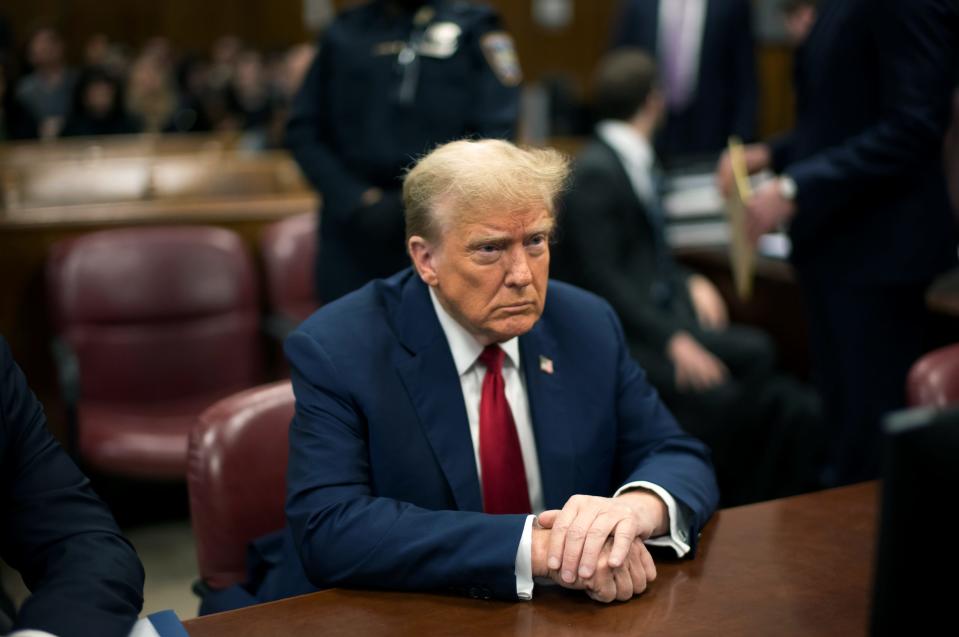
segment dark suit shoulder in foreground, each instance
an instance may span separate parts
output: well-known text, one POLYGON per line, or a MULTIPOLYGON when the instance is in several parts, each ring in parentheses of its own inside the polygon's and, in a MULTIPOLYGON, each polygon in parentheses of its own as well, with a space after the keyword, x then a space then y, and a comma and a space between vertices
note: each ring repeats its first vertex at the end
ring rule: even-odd
POLYGON ((143 570, 135 551, 120 532, 108 508, 94 493, 88 481, 46 429, 44 412, 15 362, 5 341, 0 336, 0 488, 3 523, 0 533, 0 556, 20 573, 32 594, 22 605, 13 627, 44 630, 55 635, 103 637, 128 635, 142 606, 143 570))

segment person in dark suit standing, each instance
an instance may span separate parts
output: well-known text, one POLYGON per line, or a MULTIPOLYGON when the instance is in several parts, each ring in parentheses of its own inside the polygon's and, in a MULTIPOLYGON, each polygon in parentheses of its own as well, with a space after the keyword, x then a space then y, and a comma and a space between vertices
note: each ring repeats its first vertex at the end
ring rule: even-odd
POLYGON ((750 0, 625 0, 613 29, 612 47, 639 47, 655 58, 660 69, 668 110, 665 123, 657 138, 656 149, 664 162, 671 163, 686 156, 718 155, 727 144, 729 136, 734 135, 745 141, 755 140, 757 120, 757 72, 750 0))
POLYGON ((706 442, 712 448, 724 507, 797 493, 817 487, 819 409, 814 395, 774 370, 775 350, 767 335, 753 328, 729 324, 726 305, 711 281, 676 264, 665 236, 656 158, 650 142, 665 109, 653 60, 640 49, 626 48, 613 51, 599 65, 593 85, 595 107, 601 119, 591 140, 576 159, 570 185, 561 201, 559 240, 554 252, 554 276, 600 294, 618 312, 632 353, 684 428, 706 442))
POLYGON ((41 407, 13 358, 5 340, 0 336, 0 498, 3 522, 0 531, 0 555, 7 564, 19 571, 31 593, 13 620, 14 636, 22 629, 37 635, 108 637, 128 635, 141 608, 144 572, 132 545, 122 536, 107 506, 95 495, 88 481, 46 429, 46 420, 41 407))
MULTIPOLYGON (((751 172, 771 167, 779 176, 758 188, 748 207, 750 233, 753 238, 786 224, 792 243, 791 259, 798 272, 809 315, 815 380, 824 398, 832 430, 827 482, 842 484, 876 477, 879 464, 879 424, 881 415, 904 405, 906 372, 924 350, 925 290, 936 275, 955 265, 957 238, 943 177, 942 150, 956 65, 959 34, 959 4, 954 0, 826 0, 819 3, 818 19, 797 55, 796 72, 798 119, 794 130, 771 143, 746 147, 746 161, 751 172)), ((727 191, 731 182, 728 157, 723 157, 718 168, 719 185, 727 191)))
POLYGON ((403 248, 403 215, 400 187, 403 170, 438 143, 469 136, 512 138, 518 115, 519 87, 522 77, 512 41, 489 6, 443 0, 377 0, 340 14, 324 35, 318 53, 293 104, 287 131, 287 143, 306 177, 322 197, 315 283, 320 302, 330 302, 375 278, 388 276, 408 264, 403 248))
POLYGON ((692 555, 699 532, 716 506, 718 494, 706 447, 680 429, 628 353, 618 320, 609 305, 594 295, 547 278, 555 196, 567 174, 566 160, 553 150, 522 150, 502 140, 456 141, 437 148, 414 167, 404 181, 407 245, 414 267, 373 283, 319 310, 288 337, 285 349, 291 364, 296 411, 290 434, 287 516, 306 574, 315 585, 458 591, 479 598, 530 599, 536 577, 546 577, 605 602, 640 594, 656 573, 643 541, 673 548, 678 555, 692 555))

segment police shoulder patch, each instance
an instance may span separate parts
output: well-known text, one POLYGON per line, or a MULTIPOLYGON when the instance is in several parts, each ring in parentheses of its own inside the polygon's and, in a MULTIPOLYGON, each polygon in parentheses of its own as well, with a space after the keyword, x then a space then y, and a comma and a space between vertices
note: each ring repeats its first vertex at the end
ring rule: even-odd
POLYGON ((489 65, 501 83, 507 86, 518 86, 522 80, 522 73, 512 37, 504 31, 492 31, 481 36, 480 43, 484 55, 489 65))

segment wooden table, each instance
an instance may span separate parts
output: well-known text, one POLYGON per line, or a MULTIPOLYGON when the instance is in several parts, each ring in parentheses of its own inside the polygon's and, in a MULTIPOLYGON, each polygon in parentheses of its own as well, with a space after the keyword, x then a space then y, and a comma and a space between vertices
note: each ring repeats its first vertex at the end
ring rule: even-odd
POLYGON ((191 637, 238 637, 258 635, 310 636, 451 635, 471 636, 512 635, 555 637, 587 635, 798 635, 837 636, 864 635, 867 631, 878 494, 876 482, 720 511, 704 530, 698 556, 692 561, 659 561, 657 579, 641 597, 608 606, 593 602, 580 593, 538 586, 532 602, 481 601, 444 595, 356 591, 337 589, 184 622, 191 637))

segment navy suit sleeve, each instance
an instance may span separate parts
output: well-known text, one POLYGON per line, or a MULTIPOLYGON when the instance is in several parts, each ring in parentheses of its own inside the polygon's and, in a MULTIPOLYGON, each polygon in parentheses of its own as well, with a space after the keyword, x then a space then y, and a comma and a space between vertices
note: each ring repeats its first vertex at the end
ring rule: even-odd
POLYGON ((640 21, 638 2, 635 0, 628 0, 622 3, 611 29, 611 49, 629 46, 640 46, 641 42, 638 36, 638 25, 640 21))
POLYGON ((334 25, 321 45, 292 105, 286 133, 286 142, 302 171, 315 190, 323 196, 324 213, 345 215, 359 207, 362 194, 371 186, 367 181, 347 168, 336 155, 330 144, 331 136, 330 127, 334 125, 330 112, 330 97, 332 70, 337 63, 336 31, 334 25))
POLYGON ((620 430, 618 434, 616 477, 619 484, 640 481, 648 481, 661 486, 692 513, 686 533, 691 549, 689 557, 694 556, 698 535, 718 505, 719 493, 709 450, 703 443, 683 431, 665 406, 639 366, 629 355, 619 320, 610 307, 606 313, 619 342, 617 413, 620 430))
POLYGON ((287 516, 306 574, 315 586, 347 586, 412 590, 442 589, 484 597, 516 598, 515 560, 526 517, 522 515, 489 515, 477 512, 428 510, 402 501, 375 495, 371 488, 371 469, 364 417, 339 379, 338 370, 322 346, 306 333, 296 332, 287 339, 286 352, 293 369, 292 379, 296 400, 296 412, 290 431, 287 516))
POLYGON ((3 524, 0 533, 0 556, 19 572, 32 594, 22 605, 14 627, 43 630, 58 635, 124 636, 128 634, 142 606, 143 569, 133 548, 123 537, 106 505, 95 495, 88 481, 46 429, 42 408, 28 387, 22 373, 13 361, 5 341, 0 338, 0 424, 2 428, 2 506, 3 524))
POLYGON ((751 3, 744 0, 737 4, 734 22, 736 49, 730 95, 734 101, 733 120, 728 128, 746 143, 756 138, 758 92, 757 79, 757 69, 751 3))
POLYGON ((919 170, 928 170, 930 158, 939 156, 948 115, 948 101, 953 79, 950 69, 954 68, 959 21, 955 0, 880 0, 870 11, 870 27, 877 44, 879 70, 882 81, 882 113, 874 124, 841 144, 788 166, 785 170, 798 184, 798 207, 801 215, 826 217, 848 207, 849 203, 890 179, 900 179, 919 170))

